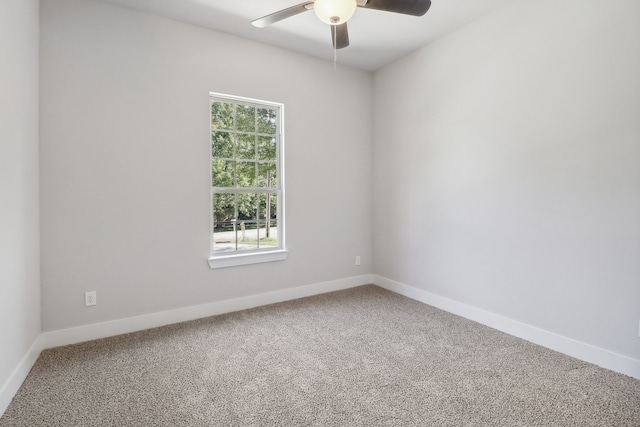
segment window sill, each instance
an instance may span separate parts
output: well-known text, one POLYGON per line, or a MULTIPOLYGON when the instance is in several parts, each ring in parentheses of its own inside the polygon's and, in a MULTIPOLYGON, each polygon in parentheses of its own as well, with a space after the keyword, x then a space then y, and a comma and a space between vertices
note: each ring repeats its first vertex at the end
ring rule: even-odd
POLYGON ((228 267, 260 263, 285 260, 288 256, 288 250, 277 250, 265 252, 223 256, 211 257, 208 258, 208 262, 211 269, 223 268, 228 267))

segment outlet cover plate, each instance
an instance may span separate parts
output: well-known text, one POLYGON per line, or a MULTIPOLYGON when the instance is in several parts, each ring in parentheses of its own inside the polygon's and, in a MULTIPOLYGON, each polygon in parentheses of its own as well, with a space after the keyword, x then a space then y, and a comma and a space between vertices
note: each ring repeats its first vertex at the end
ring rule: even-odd
POLYGON ((88 291, 90 292, 85 292, 85 306, 95 306, 97 303, 97 298, 96 291, 88 291))

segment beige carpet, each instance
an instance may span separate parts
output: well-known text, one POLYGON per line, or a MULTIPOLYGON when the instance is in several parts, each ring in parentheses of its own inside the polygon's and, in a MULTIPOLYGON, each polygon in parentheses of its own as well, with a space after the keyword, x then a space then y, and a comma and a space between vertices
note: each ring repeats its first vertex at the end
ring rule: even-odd
POLYGON ((640 426, 640 381, 590 365, 373 286, 367 286, 166 327, 44 351, 1 420, 0 426, 268 426, 272 425, 365 426, 640 426))

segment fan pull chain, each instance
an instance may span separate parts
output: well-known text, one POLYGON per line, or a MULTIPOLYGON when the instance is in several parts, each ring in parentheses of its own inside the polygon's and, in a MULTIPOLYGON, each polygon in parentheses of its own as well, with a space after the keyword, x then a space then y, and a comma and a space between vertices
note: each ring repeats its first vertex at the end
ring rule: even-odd
POLYGON ((333 63, 334 71, 336 71, 337 55, 337 27, 336 25, 332 25, 333 37, 333 63))

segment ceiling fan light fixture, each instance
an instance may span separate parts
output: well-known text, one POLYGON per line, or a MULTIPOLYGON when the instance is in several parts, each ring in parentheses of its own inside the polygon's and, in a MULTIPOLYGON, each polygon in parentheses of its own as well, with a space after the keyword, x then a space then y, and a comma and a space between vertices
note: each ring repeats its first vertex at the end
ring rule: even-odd
POLYGON ((315 13, 320 20, 325 23, 331 25, 339 25, 344 23, 352 17, 357 7, 356 0, 316 0, 313 7, 315 13))

